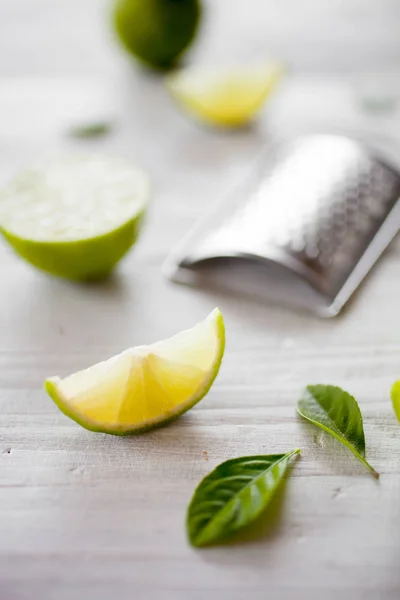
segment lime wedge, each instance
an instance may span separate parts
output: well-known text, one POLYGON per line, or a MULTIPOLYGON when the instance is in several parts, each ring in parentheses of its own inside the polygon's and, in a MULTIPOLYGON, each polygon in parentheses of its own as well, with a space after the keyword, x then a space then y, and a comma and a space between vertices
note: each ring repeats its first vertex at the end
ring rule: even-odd
POLYGON ((267 67, 250 67, 233 69, 229 71, 201 68, 189 68, 178 71, 165 77, 166 86, 173 96, 190 114, 203 121, 214 126, 231 127, 240 127, 251 121, 275 88, 283 73, 282 65, 275 64, 267 67))
POLYGON ((391 393, 392 400, 393 406, 394 411, 397 418, 400 422, 400 380, 393 385, 391 393))
POLYGON ((148 346, 140 346, 129 349, 106 361, 62 379, 53 377, 46 380, 45 388, 62 412, 89 430, 118 435, 134 434, 159 426, 189 410, 206 395, 218 373, 224 352, 225 338, 223 316, 216 308, 208 317, 193 328, 182 332, 171 338, 148 346))
POLYGON ((21 173, 0 193, 0 229, 5 238, 19 255, 37 267, 54 275, 77 280, 94 279, 107 275, 130 248, 138 237, 149 196, 149 182, 145 174, 125 160, 92 155, 51 160, 33 167, 21 173))

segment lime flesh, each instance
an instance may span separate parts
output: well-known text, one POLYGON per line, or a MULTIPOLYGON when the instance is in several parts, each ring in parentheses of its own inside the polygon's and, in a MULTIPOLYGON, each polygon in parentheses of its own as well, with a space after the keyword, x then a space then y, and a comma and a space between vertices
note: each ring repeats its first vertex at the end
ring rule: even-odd
POLYGON ((276 64, 265 67, 252 67, 234 68, 227 70, 202 67, 190 67, 175 72, 165 77, 165 81, 167 88, 182 107, 195 117, 212 126, 232 128, 241 127, 250 122, 261 108, 274 89, 281 78, 283 71, 282 65, 276 64))
POLYGON ((96 279, 107 275, 134 244, 140 232, 149 197, 149 184, 147 176, 143 172, 122 159, 97 156, 83 156, 51 160, 20 173, 0 194, 0 229, 4 237, 18 254, 37 268, 58 276, 78 280, 96 279))
POLYGON ((162 425, 187 411, 206 395, 218 373, 225 348, 225 332, 223 318, 219 310, 215 309, 207 318, 191 329, 183 331, 170 339, 147 346, 140 346, 127 350, 112 358, 63 379, 53 377, 46 380, 45 389, 63 413, 87 429, 94 431, 118 435, 134 434, 162 425))

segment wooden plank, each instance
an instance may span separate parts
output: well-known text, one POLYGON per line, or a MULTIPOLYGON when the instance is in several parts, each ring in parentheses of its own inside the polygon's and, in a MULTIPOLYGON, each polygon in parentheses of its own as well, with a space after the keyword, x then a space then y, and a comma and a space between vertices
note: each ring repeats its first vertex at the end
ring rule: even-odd
MULTIPOLYGON (((397 115, 370 116, 361 112, 358 97, 360 76, 292 77, 257 128, 235 135, 216 134, 199 128, 179 113, 157 80, 140 73, 102 79, 76 78, 77 71, 109 73, 117 64, 104 49, 97 11, 101 2, 73 2, 56 10, 48 0, 37 1, 35 10, 24 0, 3 0, 0 13, 0 72, 27 77, 0 79, 0 180, 6 180, 16 168, 40 155, 73 151, 98 151, 122 154, 148 169, 154 182, 154 201, 143 238, 112 279, 96 285, 76 285, 43 276, 16 259, 3 243, 0 247, 0 600, 109 600, 115 597, 170 600, 231 600, 276 598, 285 599, 397 600, 400 592, 399 567, 400 431, 390 406, 389 389, 400 373, 399 299, 400 293, 400 241, 394 243, 342 317, 328 321, 212 291, 187 288, 168 283, 160 274, 161 264, 174 242, 248 169, 249 160, 273 134, 343 125, 400 139, 397 115), (46 375, 71 373, 135 344, 156 341, 198 321, 218 303, 227 323, 227 351, 219 378, 208 397, 187 416, 163 429, 135 438, 118 438, 87 432, 61 414, 41 389, 46 375), (220 461, 244 454, 284 451, 299 446, 303 452, 268 517, 232 545, 197 552, 187 545, 184 524, 186 507, 197 482, 220 461), (364 415, 368 459, 382 474, 377 483, 340 444, 295 416, 296 399, 304 384, 318 381, 342 385, 357 396, 364 415), (115 118, 116 129, 104 140, 80 142, 69 139, 68 127, 91 113, 115 118), (33 53, 30 46, 39 34, 49 52, 33 53), (86 32, 95 13, 88 62, 81 59, 89 44, 86 32), (64 42, 69 28, 77 36, 69 56, 64 42), (15 44, 16 21, 27 35, 15 44), (74 30, 80 13, 82 29, 74 30), (59 71, 66 77, 45 77, 59 71)), ((254 26, 248 3, 229 12, 226 0, 221 1, 209 26, 210 46, 200 44, 197 55, 206 58, 227 48, 238 51, 232 32, 243 23, 243 41, 258 33, 265 51, 275 50, 307 70, 340 69, 349 58, 350 68, 370 69, 399 63, 397 3, 391 0, 373 4, 331 2, 328 8, 309 0, 285 5, 285 9, 251 0, 263 15, 254 26), (358 31, 349 13, 368 25, 358 31), (314 44, 321 42, 319 57, 314 44)), ((399 91, 400 79, 389 77, 399 91)))

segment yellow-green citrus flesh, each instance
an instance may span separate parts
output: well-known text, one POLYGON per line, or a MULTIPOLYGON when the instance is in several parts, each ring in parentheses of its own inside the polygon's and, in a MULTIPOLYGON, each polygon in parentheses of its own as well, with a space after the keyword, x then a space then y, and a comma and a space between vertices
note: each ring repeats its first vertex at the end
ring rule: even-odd
POLYGON ((122 159, 92 155, 49 160, 24 171, 0 192, 0 231, 17 254, 36 267, 54 275, 75 280, 97 279, 108 274, 135 243, 141 230, 149 198, 149 180, 143 172, 122 159))
POLYGON ((63 379, 52 377, 46 380, 45 389, 63 413, 87 429, 116 435, 125 435, 139 433, 160 426, 184 413, 196 404, 207 394, 219 371, 225 348, 225 328, 221 312, 216 308, 207 318, 191 329, 183 331, 169 339, 147 346, 140 346, 129 349, 114 357, 63 379))
POLYGON ((190 67, 179 70, 164 77, 167 88, 180 105, 190 114, 209 125, 228 128, 242 127, 252 121, 257 113, 275 89, 283 74, 283 67, 277 63, 273 65, 224 69, 201 67, 190 67))

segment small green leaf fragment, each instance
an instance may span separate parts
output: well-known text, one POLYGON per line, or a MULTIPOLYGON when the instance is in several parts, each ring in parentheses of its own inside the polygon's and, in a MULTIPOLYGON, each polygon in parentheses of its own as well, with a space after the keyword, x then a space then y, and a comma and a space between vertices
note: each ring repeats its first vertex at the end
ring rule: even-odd
POLYGON ((318 384, 307 386, 298 402, 297 411, 301 416, 332 435, 349 449, 370 472, 375 478, 379 478, 379 474, 365 459, 365 438, 362 417, 357 401, 347 392, 336 386, 318 384))
POLYGON ((393 407, 395 414, 399 422, 400 420, 400 380, 393 385, 391 392, 393 407))
POLYGON ((77 125, 70 128, 68 134, 69 132, 70 137, 85 139, 101 137, 106 135, 110 133, 113 126, 111 122, 93 122, 89 123, 77 125))
POLYGON ((247 456, 229 460, 221 464, 202 480, 194 493, 187 512, 187 530, 190 543, 196 547, 206 546, 225 538, 252 522, 266 509, 284 476, 288 466, 289 459, 293 456, 300 453, 300 448, 284 454, 247 456))

